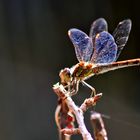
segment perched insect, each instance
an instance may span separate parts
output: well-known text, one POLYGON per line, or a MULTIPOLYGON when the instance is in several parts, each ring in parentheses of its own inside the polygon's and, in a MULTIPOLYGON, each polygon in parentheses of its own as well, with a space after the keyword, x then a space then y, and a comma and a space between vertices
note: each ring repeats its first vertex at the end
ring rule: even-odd
POLYGON ((79 62, 79 63, 70 68, 66 68, 62 70, 61 70, 59 75, 61 80, 61 83, 67 87, 70 92, 72 88, 73 90, 74 88, 74 94, 76 94, 78 90, 80 81, 81 82, 92 90, 92 94, 96 93, 94 88, 84 81, 94 75, 96 75, 104 73, 113 70, 126 67, 140 65, 140 58, 122 61, 115 62, 119 56, 123 48, 127 42, 130 32, 132 23, 130 19, 124 20, 118 24, 112 35, 108 32, 107 22, 102 18, 98 18, 100 19, 95 20, 91 26, 90 32, 89 36, 82 31, 78 29, 73 28, 68 31, 68 34, 75 48, 76 55, 79 62))

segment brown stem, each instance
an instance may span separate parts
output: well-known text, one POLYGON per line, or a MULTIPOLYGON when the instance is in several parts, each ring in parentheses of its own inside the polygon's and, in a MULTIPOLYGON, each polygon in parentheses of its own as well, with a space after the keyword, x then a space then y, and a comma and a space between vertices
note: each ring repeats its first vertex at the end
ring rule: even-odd
POLYGON ((69 135, 81 134, 79 128, 68 129, 66 128, 64 129, 63 130, 62 128, 61 133, 69 135))
POLYGON ((91 118, 91 122, 93 126, 94 130, 94 134, 95 140, 108 140, 106 129, 105 129, 103 120, 102 119, 101 114, 96 112, 92 112, 91 116, 90 120, 91 118))
POLYGON ((77 106, 76 105, 72 99, 69 95, 68 93, 63 86, 64 85, 55 84, 57 85, 54 85, 53 89, 56 94, 66 102, 69 108, 74 114, 76 118, 79 128, 81 134, 83 138, 83 140, 93 140, 93 138, 92 138, 90 133, 88 131, 85 125, 84 120, 83 111, 77 106))
POLYGON ((102 94, 101 92, 100 94, 98 94, 91 98, 85 99, 84 103, 80 106, 80 109, 84 112, 86 112, 88 108, 93 106, 96 105, 97 101, 101 98, 102 94))

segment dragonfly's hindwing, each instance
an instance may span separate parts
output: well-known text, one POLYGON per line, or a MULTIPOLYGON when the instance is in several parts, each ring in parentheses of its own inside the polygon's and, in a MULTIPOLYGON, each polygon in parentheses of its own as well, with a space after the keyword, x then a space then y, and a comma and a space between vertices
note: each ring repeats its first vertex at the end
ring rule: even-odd
POLYGON ((94 53, 92 57, 91 62, 96 63, 110 63, 114 61, 115 61, 117 52, 117 46, 114 39, 112 35, 105 31, 102 32, 96 35, 94 44, 95 48, 94 53))
POLYGON ((116 59, 118 58, 123 48, 127 42, 131 29, 132 23, 130 19, 126 19, 128 20, 122 20, 124 21, 120 22, 116 28, 113 33, 113 36, 118 47, 118 49, 116 59))

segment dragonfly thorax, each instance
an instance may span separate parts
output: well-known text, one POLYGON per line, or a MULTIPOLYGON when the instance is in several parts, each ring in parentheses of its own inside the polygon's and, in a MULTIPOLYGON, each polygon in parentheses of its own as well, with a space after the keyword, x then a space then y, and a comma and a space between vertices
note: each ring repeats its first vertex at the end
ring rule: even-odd
POLYGON ((88 78, 89 77, 95 75, 96 72, 94 72, 94 67, 96 67, 96 64, 95 64, 88 62, 84 62, 82 61, 72 67, 70 68, 66 68, 60 71, 59 75, 61 80, 61 83, 66 84, 70 83, 74 80, 79 81, 81 81, 88 78))
POLYGON ((72 73, 72 77, 74 77, 78 80, 81 80, 79 81, 86 79, 84 78, 91 76, 89 75, 94 75, 94 73, 93 68, 97 66, 96 65, 92 63, 88 62, 80 61, 82 62, 80 62, 73 67, 73 71, 70 73, 72 73))

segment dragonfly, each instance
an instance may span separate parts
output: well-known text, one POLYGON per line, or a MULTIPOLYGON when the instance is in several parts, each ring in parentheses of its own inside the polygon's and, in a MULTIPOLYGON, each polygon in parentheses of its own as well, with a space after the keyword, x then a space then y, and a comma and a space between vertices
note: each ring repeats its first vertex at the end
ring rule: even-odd
POLYGON ((108 32, 108 26, 106 20, 103 18, 99 18, 92 23, 90 30, 89 36, 85 33, 79 29, 73 28, 68 31, 68 35, 75 49, 76 56, 79 62, 75 65, 70 68, 64 68, 64 69, 60 71, 59 75, 61 80, 61 83, 67 87, 70 92, 74 91, 73 94, 77 93, 79 89, 79 83, 82 83, 88 87, 92 90, 92 92, 91 96, 95 95, 96 93, 95 89, 92 86, 84 81, 95 75, 103 74, 103 73, 121 68, 140 65, 140 58, 121 61, 116 61, 127 42, 131 29, 132 23, 130 19, 127 19, 120 22, 119 23, 114 31, 112 35, 108 32))

